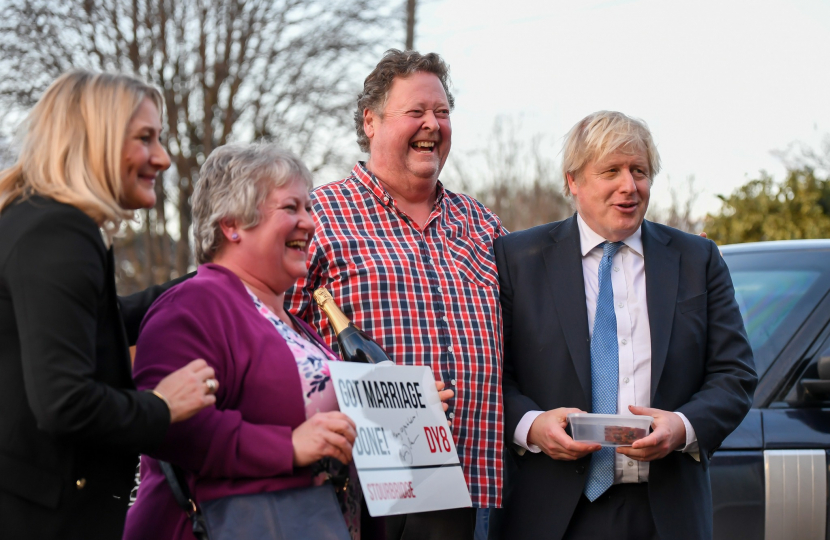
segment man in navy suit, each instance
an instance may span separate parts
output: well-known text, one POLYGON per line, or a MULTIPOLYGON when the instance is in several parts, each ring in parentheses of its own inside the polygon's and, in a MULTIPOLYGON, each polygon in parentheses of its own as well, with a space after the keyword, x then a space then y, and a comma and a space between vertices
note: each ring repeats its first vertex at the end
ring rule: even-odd
POLYGON ((504 386, 505 432, 515 451, 516 469, 504 515, 504 533, 507 538, 572 539, 704 539, 712 537, 712 502, 708 467, 711 454, 742 420, 751 406, 757 376, 729 272, 713 241, 644 220, 652 181, 661 163, 650 132, 643 122, 616 112, 601 111, 584 118, 569 132, 563 152, 564 185, 578 212, 571 218, 498 238, 494 247, 499 271, 504 327, 504 386), (651 434, 627 447, 609 448, 574 441, 566 430, 568 412, 645 415, 654 417, 651 434))

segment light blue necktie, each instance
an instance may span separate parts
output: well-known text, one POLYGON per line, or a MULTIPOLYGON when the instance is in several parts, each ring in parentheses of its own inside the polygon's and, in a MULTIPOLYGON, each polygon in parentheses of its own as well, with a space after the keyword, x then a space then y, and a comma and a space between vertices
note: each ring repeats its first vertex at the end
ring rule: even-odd
MULTIPOLYGON (((617 414, 617 404, 619 368, 619 354, 617 338, 617 327, 611 278, 612 260, 618 249, 625 244, 621 242, 612 243, 602 242, 603 253, 598 272, 599 288, 591 347, 592 412, 599 414, 617 414)), ((592 502, 602 495, 613 483, 614 475, 615 453, 614 448, 604 447, 592 455, 587 481, 584 491, 587 498, 592 502)))

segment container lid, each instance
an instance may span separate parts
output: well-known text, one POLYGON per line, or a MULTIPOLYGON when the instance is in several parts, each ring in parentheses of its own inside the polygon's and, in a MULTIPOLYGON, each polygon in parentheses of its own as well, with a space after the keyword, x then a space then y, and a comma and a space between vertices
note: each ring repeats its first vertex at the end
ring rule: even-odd
POLYGON ((648 420, 650 423, 654 421, 654 417, 643 415, 632 415, 610 414, 580 413, 569 413, 566 418, 586 419, 607 420, 615 422, 619 422, 621 420, 627 421, 632 419, 636 421, 639 420, 648 420))

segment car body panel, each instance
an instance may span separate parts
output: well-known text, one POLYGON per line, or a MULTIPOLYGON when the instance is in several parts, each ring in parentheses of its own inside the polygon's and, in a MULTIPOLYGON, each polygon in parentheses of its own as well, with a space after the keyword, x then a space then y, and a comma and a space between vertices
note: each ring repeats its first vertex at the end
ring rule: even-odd
POLYGON ((816 364, 823 351, 830 350, 830 239, 755 243, 722 247, 722 252, 736 284, 736 293, 759 366, 759 382, 752 409, 744 420, 715 453, 711 461, 715 539, 777 540, 782 539, 830 539, 830 494, 826 491, 830 481, 830 399, 823 401, 806 395, 800 383, 803 378, 818 378, 816 364), (768 270, 772 279, 758 279, 758 284, 776 289, 766 296, 751 288, 753 273, 768 270), (790 279, 800 270, 806 270, 807 280, 790 279), (793 284, 788 290, 787 279, 793 284))

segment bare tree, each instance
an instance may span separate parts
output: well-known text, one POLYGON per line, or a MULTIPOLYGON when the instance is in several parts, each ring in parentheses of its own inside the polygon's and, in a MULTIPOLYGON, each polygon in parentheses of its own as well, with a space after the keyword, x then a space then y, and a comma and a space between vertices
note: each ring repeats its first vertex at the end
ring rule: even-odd
POLYGON ((494 124, 488 147, 461 158, 454 156, 449 174, 450 182, 459 184, 462 191, 469 192, 498 215, 508 230, 515 231, 561 219, 570 215, 573 211, 569 202, 562 194, 562 181, 554 162, 555 150, 542 148, 546 138, 538 134, 530 140, 520 138, 520 122, 509 118, 497 117, 494 124), (475 165, 483 160, 483 170, 475 165))
POLYGON ((405 44, 406 50, 414 50, 414 40, 415 34, 416 14, 417 0, 406 0, 406 40, 405 44))
MULTIPOLYGON (((521 137, 521 119, 497 116, 487 147, 460 157, 454 153, 445 177, 450 184, 458 185, 462 191, 472 194, 497 214, 509 231, 522 230, 533 226, 563 219, 575 211, 570 200, 564 196, 564 181, 555 159, 553 145, 545 148, 546 137, 538 134, 530 139, 521 137)), ((699 196, 693 176, 688 176, 680 188, 667 179, 671 202, 664 206, 651 203, 647 218, 690 233, 699 233, 703 227, 703 218, 693 216, 693 207, 699 196)))
POLYGON ((12 146, 9 140, 4 138, 0 137, 0 171, 10 166, 14 163, 12 146))
POLYGON ((655 204, 652 197, 647 215, 647 219, 687 232, 697 234, 703 231, 704 217, 693 217, 693 206, 701 194, 695 185, 695 176, 688 176, 685 181, 682 192, 668 177, 667 181, 671 202, 666 206, 655 204))
POLYGON ((788 171, 793 171, 801 169, 809 169, 820 174, 830 175, 830 134, 824 136, 822 141, 818 145, 818 149, 803 142, 796 142, 792 143, 785 149, 778 151, 773 151, 772 154, 782 162, 788 171))
POLYGON ((121 289, 129 290, 185 273, 192 264, 189 244, 190 198, 200 165, 212 149, 231 140, 271 139, 295 151, 315 170, 338 161, 351 150, 353 137, 349 132, 351 102, 368 61, 378 55, 381 40, 392 34, 387 0, 152 0, 6 0, 0 13, 0 107, 16 115, 32 105, 50 82, 69 68, 86 68, 132 72, 160 87, 165 97, 167 143, 174 165, 157 187, 158 201, 154 209, 144 212, 121 240, 138 259, 120 260, 120 279, 131 284, 121 289))

